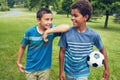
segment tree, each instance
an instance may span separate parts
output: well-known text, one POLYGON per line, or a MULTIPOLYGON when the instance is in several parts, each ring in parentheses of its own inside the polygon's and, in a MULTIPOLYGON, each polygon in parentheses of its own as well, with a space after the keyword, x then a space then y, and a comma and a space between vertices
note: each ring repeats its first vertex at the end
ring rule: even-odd
POLYGON ((112 4, 113 8, 111 9, 114 11, 112 11, 115 17, 114 21, 120 23, 120 2, 116 2, 112 4))
POLYGON ((105 23, 104 24, 104 28, 105 28, 109 27, 107 26, 108 24, 109 17, 113 10, 113 7, 118 6, 116 5, 113 6, 112 4, 116 3, 114 2, 120 1, 120 0, 92 0, 92 2, 91 0, 94 11, 101 13, 101 12, 106 15, 105 23))
POLYGON ((10 9, 8 6, 7 1, 8 0, 0 0, 0 11, 9 11, 10 9))
POLYGON ((24 0, 23 3, 25 8, 29 8, 30 0, 24 0))
POLYGON ((7 0, 8 4, 9 7, 12 8, 13 8, 16 0, 7 0))
POLYGON ((42 7, 49 8, 49 7, 54 5, 55 7, 57 0, 28 0, 24 0, 24 3, 26 1, 28 3, 27 6, 29 3, 29 8, 31 11, 34 7, 35 8, 37 9, 42 7))
POLYGON ((40 0, 30 0, 29 3, 29 10, 32 10, 34 8, 39 7, 40 3, 39 4, 40 0))
POLYGON ((62 8, 65 12, 67 15, 68 18, 71 11, 71 7, 70 7, 72 3, 72 0, 63 0, 62 4, 62 8))

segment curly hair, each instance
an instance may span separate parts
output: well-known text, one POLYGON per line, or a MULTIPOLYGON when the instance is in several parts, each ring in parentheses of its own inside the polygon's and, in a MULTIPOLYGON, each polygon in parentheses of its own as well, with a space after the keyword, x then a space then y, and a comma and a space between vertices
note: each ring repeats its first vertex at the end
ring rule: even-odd
POLYGON ((78 9, 79 11, 83 16, 88 15, 89 16, 87 20, 88 21, 90 19, 93 9, 90 2, 87 0, 78 0, 70 6, 72 7, 70 8, 74 9, 78 9))

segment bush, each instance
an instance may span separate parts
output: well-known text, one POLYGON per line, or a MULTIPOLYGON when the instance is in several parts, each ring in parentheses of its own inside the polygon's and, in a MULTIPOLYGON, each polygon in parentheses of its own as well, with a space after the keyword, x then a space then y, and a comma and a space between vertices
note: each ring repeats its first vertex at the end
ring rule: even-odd
POLYGON ((115 15, 114 22, 116 23, 120 23, 120 14, 116 14, 118 15, 115 15))
POLYGON ((57 14, 66 14, 66 12, 64 10, 60 9, 58 11, 57 9, 57 14))
POLYGON ((10 11, 10 8, 6 6, 1 6, 0 9, 0 11, 10 11))
POLYGON ((20 4, 18 5, 14 5, 14 8, 24 8, 24 4, 20 4))

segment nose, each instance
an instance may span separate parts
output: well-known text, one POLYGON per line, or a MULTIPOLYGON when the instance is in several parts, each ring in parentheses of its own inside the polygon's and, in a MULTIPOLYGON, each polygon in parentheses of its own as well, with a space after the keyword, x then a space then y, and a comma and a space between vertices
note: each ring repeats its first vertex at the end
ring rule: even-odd
POLYGON ((52 20, 49 20, 48 23, 51 24, 52 24, 52 20))
POLYGON ((71 20, 73 21, 75 17, 73 16, 71 16, 71 20))

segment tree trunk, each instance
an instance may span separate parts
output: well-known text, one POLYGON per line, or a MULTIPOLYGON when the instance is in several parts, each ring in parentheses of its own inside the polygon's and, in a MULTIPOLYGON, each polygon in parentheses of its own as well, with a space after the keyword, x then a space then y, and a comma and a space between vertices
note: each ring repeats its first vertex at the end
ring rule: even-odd
POLYGON ((67 18, 69 18, 69 14, 67 12, 67 18))
POLYGON ((44 6, 49 9, 49 5, 44 6))
POLYGON ((106 11, 106 18, 104 26, 105 29, 107 29, 109 16, 109 11, 106 11))

